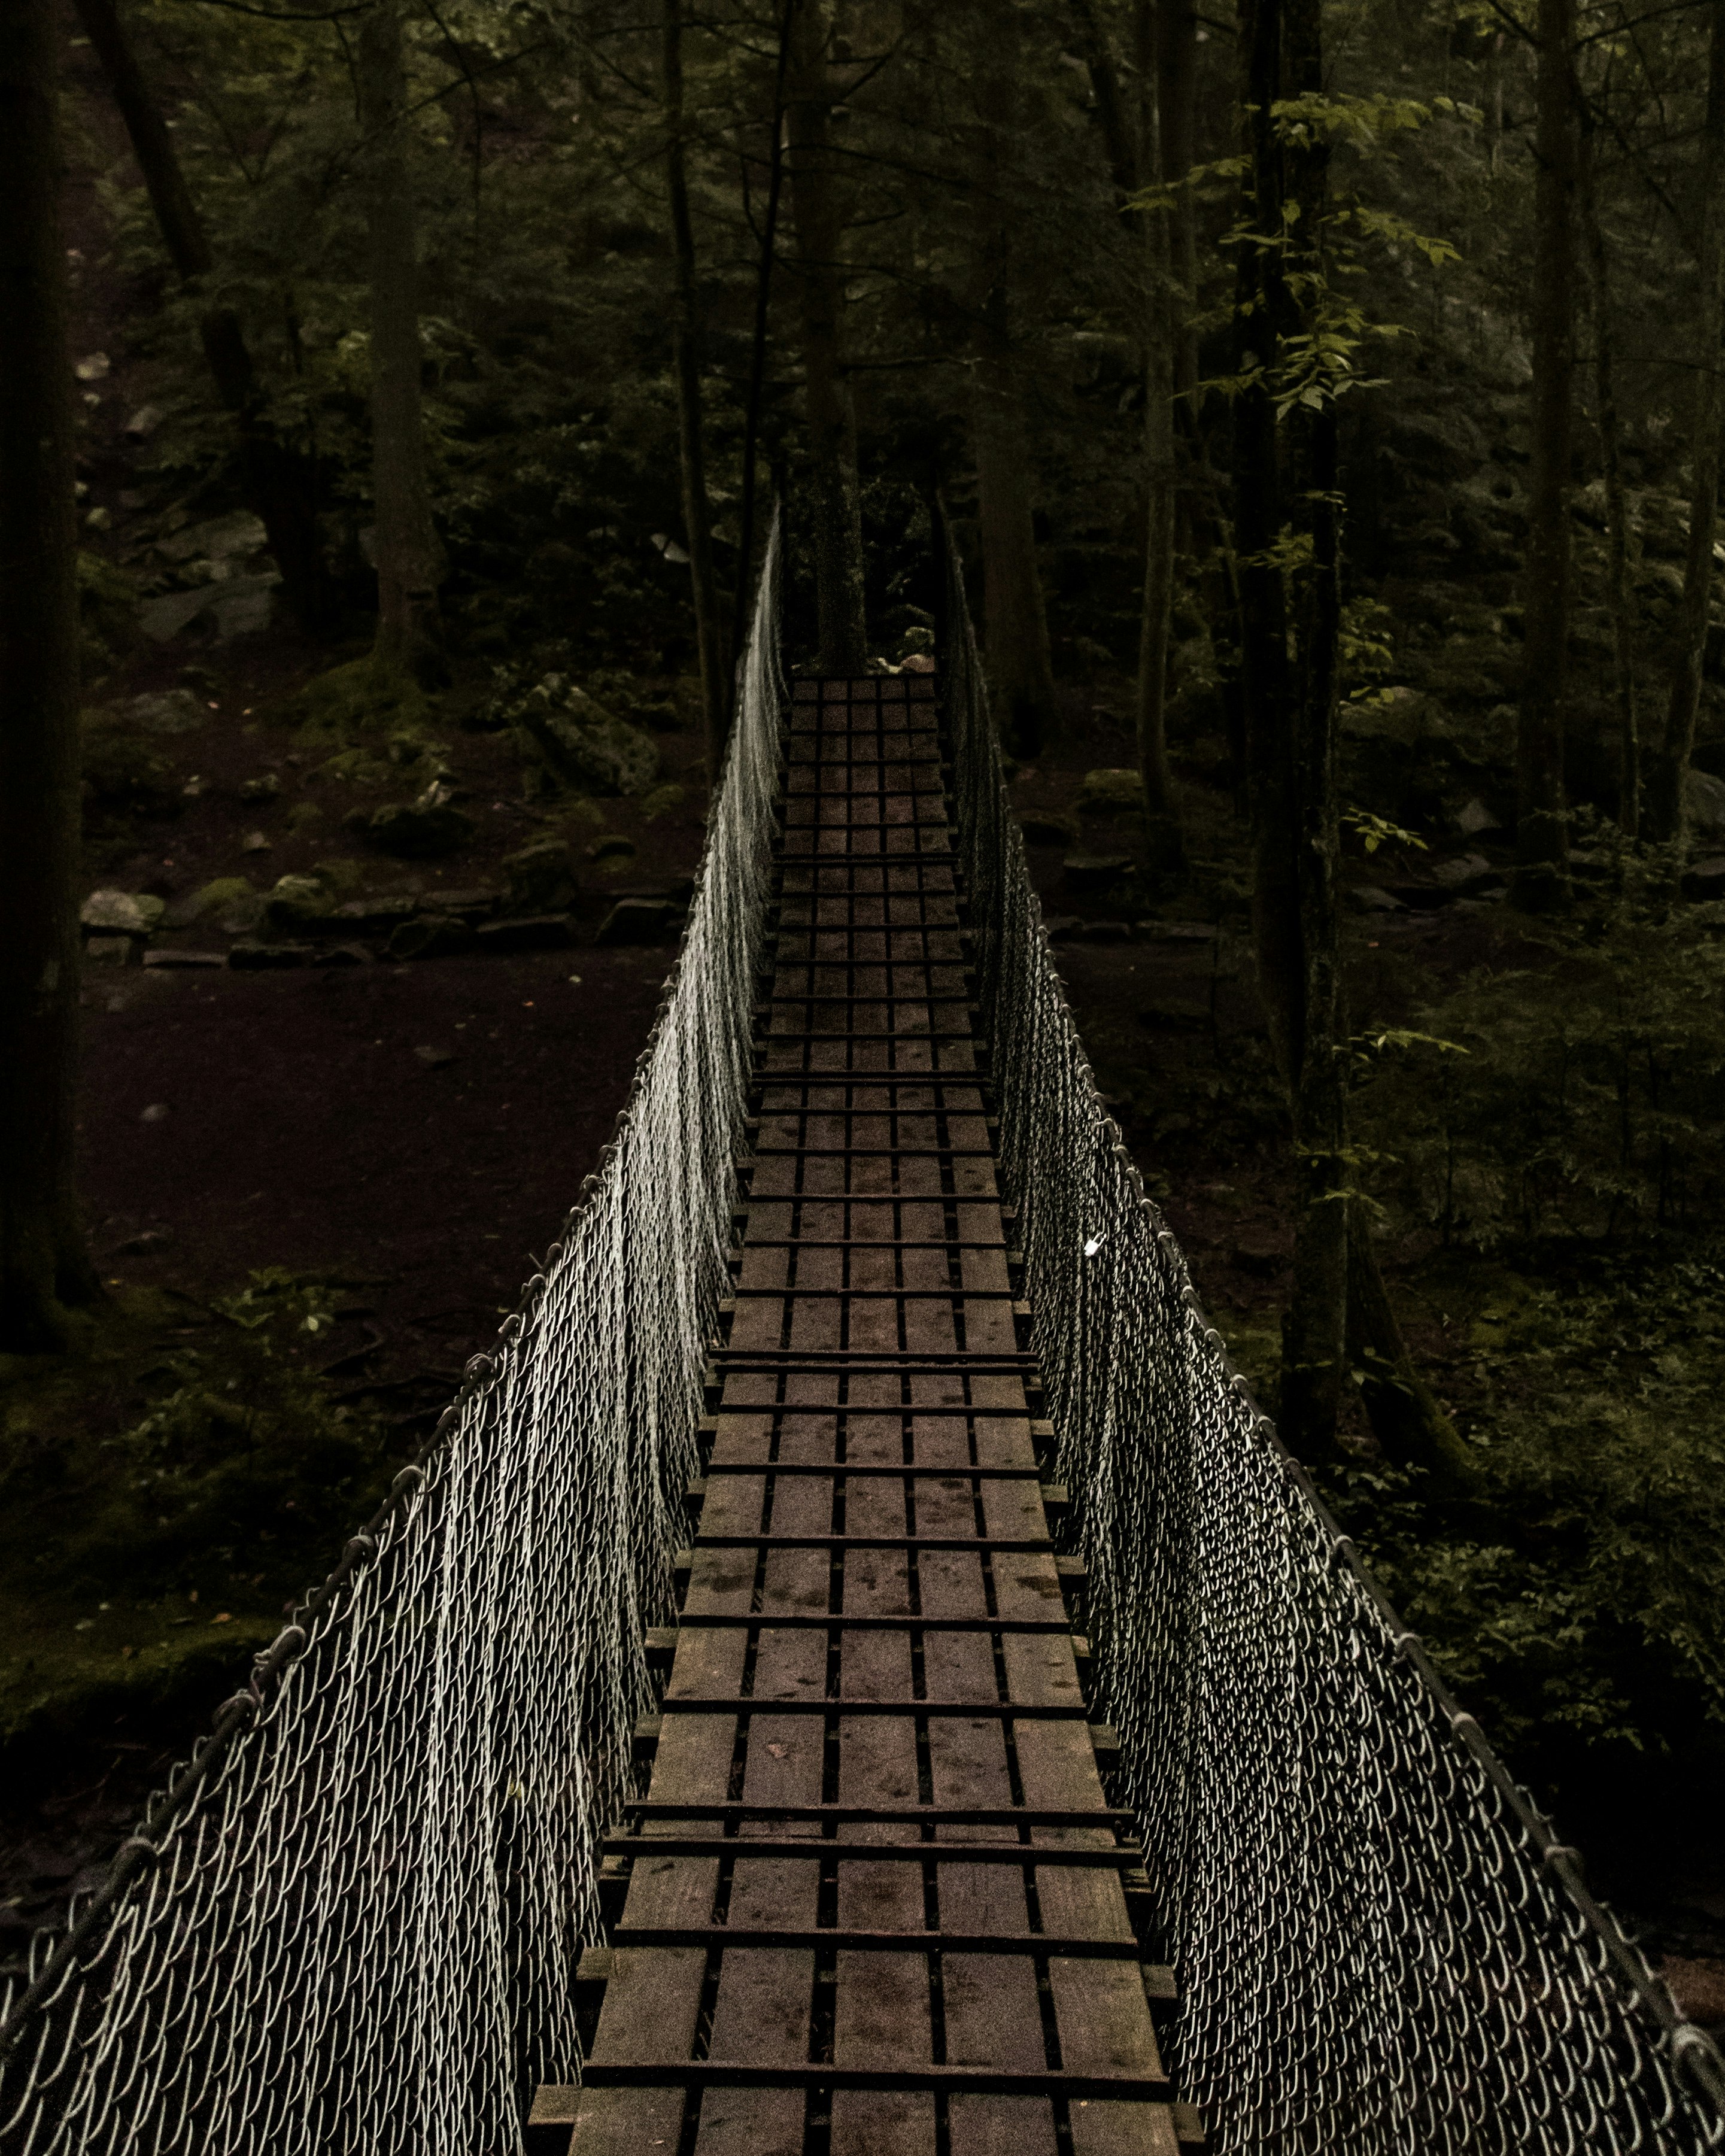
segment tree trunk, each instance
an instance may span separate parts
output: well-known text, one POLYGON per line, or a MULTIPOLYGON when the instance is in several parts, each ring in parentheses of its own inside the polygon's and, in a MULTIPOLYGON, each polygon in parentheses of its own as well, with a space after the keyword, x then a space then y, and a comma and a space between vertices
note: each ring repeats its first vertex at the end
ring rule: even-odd
MULTIPOLYGON (((1152 868, 1176 870, 1183 860, 1183 840, 1167 743, 1167 694, 1177 552, 1178 470, 1175 449, 1176 303, 1171 275, 1170 216, 1165 209, 1152 206, 1142 216, 1145 371, 1146 557, 1135 716, 1137 758, 1143 790, 1145 828, 1152 868)), ((1139 167, 1145 175, 1166 178, 1160 105, 1155 0, 1136 0, 1137 69, 1140 95, 1139 167)))
POLYGON ((757 474, 770 318, 771 294, 783 186, 787 79, 797 0, 783 0, 777 51, 767 201, 762 221, 746 407, 741 490, 739 548, 731 645, 733 654, 742 652, 747 634, 753 583, 754 539, 757 521, 757 474))
POLYGON ((95 1300, 99 1291, 80 1230, 73 1177, 80 966, 79 655, 71 378, 59 196, 63 177, 59 142, 54 13, 40 0, 0 0, 0 1351, 34 1353, 64 1345, 65 1305, 95 1300))
POLYGON ((1632 840, 1639 835, 1641 785, 1640 747, 1633 656, 1633 614, 1628 572, 1628 511, 1622 471, 1621 434, 1615 391, 1615 336, 1607 251, 1597 202, 1592 124, 1578 95, 1578 111, 1583 115, 1579 146, 1578 200, 1589 262, 1593 316, 1597 413, 1601 441, 1608 525, 1608 602, 1614 627, 1614 688, 1618 721, 1617 823, 1621 834, 1632 840))
MULTIPOLYGON (((1344 1060, 1347 1026, 1339 932, 1337 777, 1341 603, 1337 425, 1333 403, 1292 416, 1277 429, 1271 381, 1301 323, 1281 249, 1246 244, 1241 254, 1236 321, 1237 369, 1255 377, 1235 402, 1235 531, 1254 865, 1253 916, 1259 977, 1273 1048, 1288 1092, 1296 1173, 1293 1286, 1284 1323, 1280 1409, 1283 1435, 1301 1458, 1318 1462, 1336 1456, 1342 1381, 1354 1338, 1368 1358, 1365 1406, 1388 1456, 1420 1466, 1460 1445, 1445 1417, 1412 1374, 1368 1242, 1349 1235, 1351 1163, 1344 1060), (1310 561, 1291 587, 1272 552, 1293 515, 1310 546, 1310 561)), ((1277 97, 1309 93, 1322 82, 1318 0, 1240 0, 1240 44, 1249 175, 1243 218, 1252 233, 1281 234, 1291 207, 1301 277, 1322 290, 1329 153, 1323 138, 1292 148, 1281 141, 1270 114, 1277 97)))
POLYGON ((1137 159, 1120 85, 1119 71, 1106 32, 1098 17, 1093 0, 1072 0, 1072 15, 1077 40, 1085 60, 1117 198, 1122 204, 1136 193, 1141 182, 1137 159))
POLYGON ((664 83, 668 186, 675 258, 674 353, 678 397, 682 498, 690 564, 710 784, 716 786, 721 767, 729 711, 720 605, 713 562, 711 508, 706 483, 698 348, 695 246, 687 187, 681 42, 683 0, 664 0, 664 83))
POLYGON ((361 23, 358 44, 359 110, 367 154, 372 467, 378 614, 374 655, 381 664, 434 677, 441 669, 438 590, 445 565, 431 516, 424 434, 415 203, 408 160, 409 134, 401 0, 374 0, 361 23))
POLYGON ((839 260, 842 223, 829 146, 832 97, 826 54, 829 28, 826 0, 803 0, 793 30, 790 188, 798 248, 806 408, 812 470, 819 649, 817 665, 823 673, 855 676, 866 670, 867 651, 860 493, 854 408, 843 352, 844 280, 839 260))
POLYGON ((1019 757, 1034 757, 1059 724, 1045 600, 1036 557, 1033 462, 1021 391, 1010 285, 1019 245, 1008 197, 1017 125, 1019 49, 1017 13, 1009 7, 989 17, 975 79, 979 132, 980 256, 983 293, 973 401, 973 439, 978 474, 987 670, 995 718, 1005 743, 1019 757))
POLYGON ((1574 362, 1575 135, 1573 90, 1574 0, 1538 0, 1535 226, 1532 303, 1532 382, 1529 525, 1524 583, 1524 665, 1517 740, 1517 865, 1511 896, 1525 911, 1543 911, 1567 903, 1568 891, 1563 731, 1570 585, 1569 489, 1574 362))
POLYGON ((1698 316, 1702 347, 1695 379, 1690 516, 1683 591, 1674 632, 1664 731, 1648 774, 1645 835, 1657 843, 1681 842, 1684 835, 1686 780, 1693 751, 1699 706, 1717 521, 1722 415, 1719 371, 1725 340, 1725 0, 1712 0, 1709 73, 1701 166, 1706 178, 1702 214, 1698 316))
MULTIPOLYGON (((238 316, 229 307, 218 305, 203 316, 199 333, 220 403, 238 424, 242 491, 264 524, 289 606, 305 629, 325 634, 336 626, 336 603, 318 525, 316 462, 280 440, 266 424, 262 393, 238 316)), ((76 0, 78 13, 121 111, 171 263, 181 284, 193 290, 213 272, 213 254, 166 124, 119 18, 113 0, 76 0)))
POLYGON ((1196 310, 1197 249, 1195 207, 1190 189, 1180 187, 1191 172, 1196 153, 1196 125, 1198 14, 1190 0, 1158 0, 1158 59, 1161 176, 1165 184, 1181 189, 1170 216, 1170 272, 1177 295, 1173 311, 1174 387, 1187 424, 1186 432, 1195 444, 1197 413, 1190 400, 1198 380, 1198 342, 1193 322, 1196 310))
MULTIPOLYGON (((1308 1461, 1334 1454, 1344 1339, 1345 1250, 1336 1241, 1342 1207, 1324 1201, 1339 1165, 1337 1145, 1321 1095, 1322 1061, 1335 1065, 1333 1038, 1313 1038, 1326 1014, 1311 1009, 1310 928, 1301 856, 1312 810, 1303 789, 1316 773, 1301 753, 1300 697, 1290 668, 1288 593, 1274 553, 1283 525, 1281 452, 1270 381, 1291 321, 1284 264, 1276 248, 1243 243, 1235 325, 1237 370, 1253 377, 1236 400, 1235 499, 1249 793, 1254 860, 1253 918, 1257 968, 1272 1045, 1289 1098, 1296 1168, 1294 1287, 1284 1323, 1279 1419, 1290 1447, 1308 1461)), ((1286 198, 1283 146, 1270 115, 1283 89, 1282 0, 1240 0, 1240 46, 1248 176, 1243 219, 1254 234, 1280 233, 1286 198)))
POLYGON ((1036 557, 1032 483, 1004 287, 997 285, 988 296, 973 406, 973 436, 978 475, 987 668, 992 702, 1002 738, 1014 755, 1026 758, 1037 755, 1058 721, 1045 608, 1036 557))
POLYGON ((1425 1474, 1433 1494, 1450 1497, 1476 1490, 1481 1480, 1479 1467, 1453 1423, 1414 1365, 1392 1309, 1372 1245, 1367 1210, 1358 1200, 1349 1203, 1347 1352, 1371 1425, 1387 1457, 1425 1474))

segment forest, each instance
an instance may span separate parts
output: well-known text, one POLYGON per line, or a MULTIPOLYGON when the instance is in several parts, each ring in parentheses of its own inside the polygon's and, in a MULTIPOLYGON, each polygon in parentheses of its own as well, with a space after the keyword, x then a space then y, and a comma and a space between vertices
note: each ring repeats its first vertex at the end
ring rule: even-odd
POLYGON ((789 663, 829 674, 939 667, 943 535, 963 556, 1012 792, 1073 1010, 1117 1115, 1240 1366, 1448 1679, 1656 1952, 1687 2012, 1725 2024, 1725 535, 1719 527, 1725 331, 1725 0, 0 0, 0 1956, 100 1870, 147 1791, 428 1429, 609 1130, 672 953, 731 715, 733 661, 774 513, 789 549, 789 663))

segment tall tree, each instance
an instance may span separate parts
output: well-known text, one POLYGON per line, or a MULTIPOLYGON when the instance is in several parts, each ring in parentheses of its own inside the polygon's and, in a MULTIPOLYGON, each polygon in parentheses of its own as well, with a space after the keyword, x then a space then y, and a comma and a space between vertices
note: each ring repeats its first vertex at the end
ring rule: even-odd
MULTIPOLYGON (((1137 757, 1142 787, 1146 829, 1153 867, 1175 868, 1183 859, 1183 842, 1167 738, 1168 670, 1177 559, 1178 481, 1175 421, 1178 337, 1170 209, 1153 195, 1141 213, 1143 283, 1142 310, 1145 383, 1146 555, 1135 715, 1137 757)), ((1153 0, 1135 0, 1137 74, 1139 89, 1139 170, 1147 183, 1165 183, 1168 177, 1163 121, 1158 32, 1168 12, 1153 0)))
MULTIPOLYGON (((234 419, 239 449, 240 483, 244 497, 264 524, 289 605, 303 625, 317 634, 334 628, 337 610, 319 527, 316 461, 280 438, 268 424, 264 394, 239 316, 231 306, 218 304, 207 309, 200 322, 200 337, 221 405, 234 419)), ((170 260, 182 286, 197 291, 215 272, 213 250, 177 153, 169 129, 112 0, 76 0, 78 13, 120 110, 170 260)))
POLYGON ((1562 905, 1568 900, 1568 821, 1564 775, 1563 731, 1571 581, 1568 499, 1571 475, 1574 350, 1576 131, 1574 90, 1574 0, 1538 0, 1537 35, 1534 243, 1532 287, 1532 450, 1524 590, 1524 660, 1517 737, 1517 865, 1512 894, 1516 905, 1536 912, 1562 905))
POLYGON ((1191 189, 1183 184, 1191 174, 1196 157, 1199 16, 1192 0, 1156 0, 1156 44, 1158 78, 1160 175, 1165 185, 1177 190, 1170 213, 1170 268, 1178 301, 1174 314, 1174 382, 1189 422, 1196 418, 1190 401, 1198 381, 1198 341, 1195 329, 1197 261, 1196 206, 1191 189))
POLYGON ((1598 197, 1594 121, 1578 83, 1574 92, 1581 123, 1578 160, 1578 205, 1588 261, 1592 313, 1596 416, 1600 441, 1607 513, 1607 599, 1614 630, 1614 696, 1617 717, 1617 822, 1621 834, 1632 839, 1639 834, 1641 793, 1640 754, 1634 656, 1634 623, 1628 562, 1629 515, 1622 459, 1622 434, 1617 394, 1616 338, 1608 253, 1598 197))
POLYGON ((1235 513, 1254 867, 1253 918, 1260 988, 1289 1102, 1296 1174, 1292 1292, 1284 1322, 1280 1416, 1291 1446, 1310 1460, 1334 1453, 1343 1371, 1358 1368, 1373 1431, 1389 1457, 1426 1469, 1447 1490, 1473 1479, 1465 1446, 1412 1368, 1369 1240, 1363 1204, 1353 1192, 1345 1065, 1347 1025, 1340 941, 1336 762, 1339 730, 1341 562, 1337 443, 1334 397, 1293 400, 1280 424, 1276 403, 1291 357, 1314 349, 1327 281, 1324 237, 1330 208, 1328 139, 1320 126, 1286 136, 1274 112, 1279 99, 1318 95, 1322 85, 1320 0, 1240 0, 1240 55, 1247 175, 1236 318, 1235 513))
POLYGON ((32 1353, 64 1344, 65 1306, 93 1301, 100 1291, 81 1234, 73 1178, 79 980, 79 664, 71 379, 59 198, 63 179, 58 133, 54 12, 41 0, 0 0, 0 1349, 32 1353))
POLYGON ((783 0, 775 59, 767 193, 760 236, 742 454, 738 564, 732 617, 732 651, 741 653, 747 636, 754 569, 758 460, 778 232, 783 189, 787 85, 797 0, 783 0))
POLYGON ((1133 0, 1133 58, 1138 97, 1135 133, 1129 131, 1115 58, 1091 0, 1072 0, 1074 18, 1088 71, 1118 205, 1138 236, 1142 285, 1139 309, 1145 393, 1146 546, 1135 711, 1135 740, 1151 860, 1157 865, 1177 867, 1183 857, 1183 843, 1167 746, 1167 685, 1178 543, 1179 491, 1174 403, 1185 342, 1176 296, 1176 258, 1189 239, 1189 203, 1139 195, 1183 177, 1190 166, 1189 110, 1169 122, 1169 110, 1190 89, 1180 78, 1178 56, 1164 54, 1180 35, 1167 0, 1133 0))
POLYGON ((1725 408, 1718 374, 1725 357, 1725 0, 1711 0, 1707 92, 1699 165, 1702 181, 1697 309, 1701 348, 1695 372, 1691 439, 1690 514, 1682 596, 1674 629, 1664 726, 1648 776, 1645 834, 1655 841, 1671 843, 1683 837, 1686 781, 1695 744, 1713 569, 1725 408))
POLYGON ((441 665, 438 593, 445 562, 432 518, 424 437, 416 206, 411 169, 402 0, 372 0, 361 22, 357 73, 361 126, 364 138, 370 292, 370 393, 378 613, 375 653, 380 662, 434 675, 441 665))
POLYGON ((724 651, 724 633, 713 561, 711 505, 706 481, 698 334, 696 252, 687 178, 687 136, 682 52, 683 0, 663 0, 663 73, 667 176, 675 269, 673 345, 678 398, 681 489, 691 572, 709 778, 716 784, 721 770, 729 711, 724 651))
POLYGON ((1296 1175, 1292 1297, 1284 1321, 1280 1415, 1290 1444, 1306 1457, 1324 1457, 1334 1448, 1344 1358, 1347 1287, 1347 1216, 1339 968, 1336 915, 1331 623, 1335 607, 1334 505, 1317 499, 1333 439, 1333 421, 1303 428, 1290 503, 1274 392, 1282 355, 1296 323, 1282 237, 1291 200, 1299 203, 1301 248, 1318 242, 1309 210, 1325 179, 1317 147, 1299 162, 1297 190, 1291 190, 1287 149, 1273 110, 1312 59, 1299 40, 1301 0, 1240 0, 1240 55, 1248 169, 1237 337, 1240 392, 1236 407, 1235 494, 1254 867, 1253 919, 1260 983, 1290 1103, 1296 1175), (1309 565, 1291 609, 1283 541, 1291 511, 1317 515, 1309 565))
POLYGON ((844 350, 845 284, 841 259, 843 223, 831 142, 832 113, 836 99, 829 52, 831 27, 829 0, 803 0, 793 24, 790 181, 800 300, 802 356, 813 495, 820 670, 834 675, 860 675, 867 664, 865 594, 855 412, 844 350))
POLYGON ((978 205, 982 295, 973 373, 971 429, 977 470, 987 665, 993 709, 1004 739, 1018 756, 1035 756, 1058 722, 1045 597, 1036 556, 1034 474, 1023 394, 1014 279, 1022 246, 1013 213, 1011 175, 1022 130, 1021 39, 1018 0, 991 0, 974 70, 979 127, 978 205))

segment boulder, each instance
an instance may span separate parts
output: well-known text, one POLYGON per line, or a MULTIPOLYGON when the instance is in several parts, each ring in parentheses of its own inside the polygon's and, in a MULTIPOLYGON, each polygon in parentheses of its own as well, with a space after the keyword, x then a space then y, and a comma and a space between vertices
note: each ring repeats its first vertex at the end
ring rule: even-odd
POLYGON ((566 841, 547 838, 505 858, 502 865, 509 882, 509 903, 513 911, 524 914, 545 915, 572 904, 579 893, 573 854, 566 841))
POLYGON ((327 968, 338 968, 372 963, 372 954, 364 945, 355 942, 346 942, 329 947, 321 953, 320 963, 327 968))
POLYGON ((1356 886, 1349 888, 1347 894, 1348 902, 1355 911, 1364 914, 1399 912, 1404 910, 1404 901, 1381 887, 1370 886, 1356 886))
POLYGON ((1056 845, 1066 847, 1075 844, 1081 836, 1076 818, 1067 814, 1032 811, 1020 816, 1020 827, 1025 843, 1030 845, 1056 845))
POLYGON ((1681 892, 1686 898, 1700 901, 1717 899, 1725 896, 1725 855, 1696 861, 1689 865, 1681 880, 1681 892))
POLYGON ((175 949, 165 949, 146 952, 143 963, 146 968, 156 970, 189 970, 223 967, 228 963, 224 955, 219 952, 175 949))
POLYGON ((217 878, 182 899, 177 900, 170 911, 170 924, 177 927, 187 926, 199 919, 253 899, 256 895, 248 881, 243 876, 217 878))
POLYGON ((126 966, 132 963, 141 947, 137 940, 128 935, 96 934, 87 938, 84 946, 84 956, 87 963, 126 966))
POLYGON ((557 777, 578 788, 607 795, 623 796, 644 794, 659 777, 659 750, 649 734, 622 720, 559 675, 547 675, 520 700, 513 715, 536 745, 547 764, 557 777))
POLYGON ((675 925, 675 915, 670 901, 663 898, 625 898, 619 901, 600 927, 595 941, 602 946, 656 943, 665 940, 675 925))
POLYGON ((264 901, 264 917, 271 926, 280 927, 304 927, 322 920, 335 911, 335 901, 324 883, 316 875, 290 873, 279 879, 264 901))
POLYGON ((362 835, 377 850, 400 859, 433 859, 454 855, 472 842, 479 829, 472 819, 445 801, 424 796, 413 803, 388 804, 375 812, 364 823, 362 835))
POLYGON ((422 914, 399 925, 389 937, 386 954, 393 960, 423 959, 461 955, 475 948, 475 931, 458 917, 422 914))
POLYGON ((425 892, 421 901, 421 911, 457 916, 474 926, 495 912, 502 901, 502 893, 495 889, 477 888, 474 889, 425 892))
POLYGON ((1100 893, 1112 888, 1132 866, 1127 857, 1098 856, 1086 855, 1069 855, 1063 862, 1063 874, 1067 886, 1075 892, 1100 893))
POLYGON ((269 626, 280 577, 273 572, 250 577, 222 575, 221 579, 191 589, 165 593, 138 607, 138 624, 155 642, 167 643, 201 620, 218 644, 259 632, 269 626))
POLYGON ((1725 833, 1725 781, 1692 767, 1686 774, 1685 786, 1685 809, 1689 824, 1697 830, 1709 833, 1725 833))
POLYGON ((567 916, 557 914, 540 916, 515 916, 485 924, 478 929, 478 946, 484 952, 511 952, 565 948, 574 941, 567 916))
POLYGON ((245 803, 261 803, 271 801, 278 798, 282 791, 281 780, 277 773, 271 772, 243 781, 238 790, 238 798, 245 803))
POLYGON ((141 937, 148 937, 161 925, 167 905, 162 899, 149 893, 133 894, 105 888, 92 893, 84 902, 80 916, 81 926, 87 930, 141 937))
POLYGON ((268 545, 267 534, 262 521, 252 512, 242 510, 220 517, 186 526, 170 536, 157 542, 157 552, 175 563, 203 559, 218 564, 262 552, 268 545))
POLYGON ((587 857, 598 863, 611 860, 620 861, 632 857, 636 851, 634 841, 621 834, 614 834, 604 836, 586 849, 587 857))
POLYGON ((1476 798, 1468 802, 1455 817, 1456 827, 1464 837, 1475 837, 1482 833, 1501 829, 1502 826, 1481 799, 1476 798))
POLYGON ((1430 872, 1435 880, 1457 894, 1476 891, 1486 885, 1503 881, 1503 873, 1480 854, 1471 854, 1464 858, 1436 863, 1430 872))
POLYGON ((342 925, 352 924, 357 928, 378 930, 392 929, 421 910, 418 898, 407 896, 387 896, 347 901, 336 908, 336 917, 342 925))
POLYGON ((190 690, 182 687, 139 696, 131 700, 125 708, 126 719, 143 731, 160 736, 174 736, 187 733, 209 725, 214 717, 206 701, 198 699, 190 690))
POLYGON ((1133 769, 1094 769, 1086 773, 1076 802, 1080 814, 1113 817, 1126 815, 1142 816, 1145 806, 1142 775, 1133 769))

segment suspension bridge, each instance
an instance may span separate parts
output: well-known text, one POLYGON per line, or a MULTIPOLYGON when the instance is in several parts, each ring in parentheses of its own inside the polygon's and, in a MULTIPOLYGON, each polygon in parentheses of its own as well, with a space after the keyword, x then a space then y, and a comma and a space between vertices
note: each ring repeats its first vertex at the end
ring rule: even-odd
POLYGON ((121 1850, 109 1881, 38 1941, 0 2021, 0 2145, 23 2156, 123 2151, 708 2156, 1133 2156, 1725 2148, 1725 2070, 1400 1625, 1232 1368, 1096 1091, 1052 966, 1001 778, 955 563, 942 675, 784 680, 775 536, 744 669, 740 714, 685 938, 616 1136, 491 1354, 476 1358, 434 1437, 121 1850))

